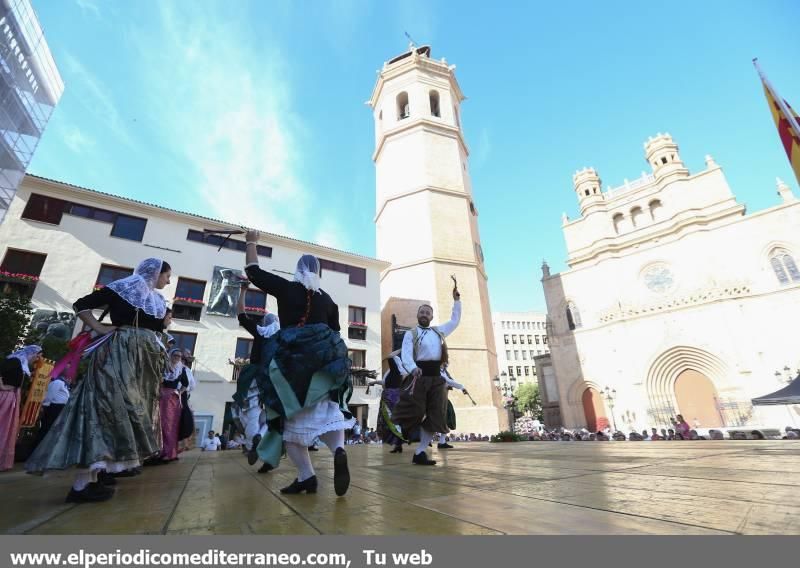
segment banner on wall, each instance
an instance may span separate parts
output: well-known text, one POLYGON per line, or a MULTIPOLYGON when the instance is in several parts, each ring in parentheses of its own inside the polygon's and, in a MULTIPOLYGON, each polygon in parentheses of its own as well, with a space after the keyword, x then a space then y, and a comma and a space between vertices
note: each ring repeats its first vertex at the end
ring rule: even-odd
POLYGON ((226 268, 225 267, 215 266, 213 272, 210 299, 206 310, 208 314, 235 318, 237 315, 237 305, 241 289, 241 282, 247 281, 247 277, 242 270, 226 268))

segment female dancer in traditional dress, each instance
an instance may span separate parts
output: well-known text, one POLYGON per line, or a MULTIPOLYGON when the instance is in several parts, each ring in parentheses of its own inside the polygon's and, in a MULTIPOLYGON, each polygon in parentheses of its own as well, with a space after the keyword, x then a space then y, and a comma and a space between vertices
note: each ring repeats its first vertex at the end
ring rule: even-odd
POLYGON ((183 357, 182 351, 175 347, 170 352, 170 369, 166 372, 161 387, 159 405, 163 445, 159 458, 161 462, 170 462, 178 459, 178 442, 181 412, 181 392, 188 388, 189 382, 185 368, 182 361, 183 357))
MULTIPOLYGON (((253 338, 250 356, 249 364, 242 369, 237 381, 237 389, 233 397, 237 408, 241 414, 241 420, 245 438, 245 445, 249 465, 254 465, 258 460, 257 447, 267 430, 266 419, 266 413, 262 408, 258 383, 255 376, 260 372, 265 342, 274 336, 280 330, 280 323, 276 315, 271 313, 265 314, 261 320, 260 324, 249 317, 246 312, 245 299, 249 282, 242 283, 238 306, 238 318, 240 325, 248 331, 253 338)), ((265 462, 257 473, 266 473, 274 469, 269 463, 265 462)))
POLYGON ((304 255, 299 259, 293 282, 259 269, 256 245, 260 234, 255 231, 247 231, 246 274, 253 284, 276 298, 281 326, 274 342, 266 342, 262 364, 262 372, 257 377, 270 428, 259 444, 258 452, 261 459, 276 468, 280 457, 281 444, 285 441, 287 454, 298 470, 297 478, 280 492, 291 494, 305 492, 316 493, 317 481, 307 449, 319 436, 334 454, 334 487, 336 495, 343 496, 349 486, 350 478, 344 446, 344 431, 355 423, 346 406, 352 389, 346 345, 339 335, 340 326, 338 308, 329 295, 320 288, 320 262, 315 256, 304 255))
POLYGON ((403 380, 407 374, 400 358, 401 351, 397 350, 389 354, 386 360, 389 368, 381 381, 370 381, 369 386, 382 385, 382 391, 376 430, 378 435, 382 439, 384 444, 391 444, 393 448, 390 453, 402 453, 405 441, 402 433, 398 427, 391 419, 392 412, 399 399, 403 380))
POLYGON ((98 472, 116 473, 139 466, 144 459, 159 454, 161 449, 161 435, 158 409, 160 385, 166 365, 166 356, 161 334, 166 310, 164 298, 156 291, 169 284, 171 269, 167 263, 157 258, 148 258, 140 263, 133 275, 113 282, 76 302, 74 308, 80 319, 95 331, 109 338, 93 351, 84 378, 75 386, 69 401, 50 431, 28 460, 25 467, 30 473, 75 466, 79 468, 72 489, 67 497, 67 502, 102 501, 113 496, 113 488, 98 482, 98 472), (95 318, 91 310, 108 306, 112 325, 104 325, 95 318))
POLYGON ((10 470, 14 465, 15 447, 19 430, 20 412, 20 390, 25 377, 30 376, 35 363, 41 356, 41 347, 34 345, 29 345, 11 354, 0 363, 0 471, 10 470))
POLYGON ((191 351, 184 349, 183 356, 183 367, 188 379, 188 386, 181 393, 181 414, 179 422, 179 446, 178 453, 192 449, 192 444, 194 441, 195 429, 194 416, 189 403, 190 394, 196 386, 196 380, 194 377, 191 365, 194 359, 191 355, 191 351))

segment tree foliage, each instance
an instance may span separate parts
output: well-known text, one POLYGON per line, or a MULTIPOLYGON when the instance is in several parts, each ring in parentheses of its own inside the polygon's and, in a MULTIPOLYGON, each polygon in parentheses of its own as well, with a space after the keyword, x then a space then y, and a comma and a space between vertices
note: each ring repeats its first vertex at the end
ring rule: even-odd
POLYGON ((527 382, 520 385, 515 394, 517 399, 517 410, 524 413, 527 413, 537 419, 543 420, 543 413, 538 383, 527 382))
POLYGON ((0 295, 0 356, 4 356, 10 353, 20 346, 23 338, 25 335, 33 313, 33 309, 29 298, 12 293, 8 295, 0 295))

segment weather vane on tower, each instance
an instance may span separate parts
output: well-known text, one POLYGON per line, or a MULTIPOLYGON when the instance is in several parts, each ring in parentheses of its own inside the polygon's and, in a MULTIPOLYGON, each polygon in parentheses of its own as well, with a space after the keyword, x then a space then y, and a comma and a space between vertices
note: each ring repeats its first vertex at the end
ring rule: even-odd
POLYGON ((404 32, 404 34, 408 39, 410 43, 409 48, 412 52, 416 46, 416 42, 414 40, 410 35, 408 32, 404 32))

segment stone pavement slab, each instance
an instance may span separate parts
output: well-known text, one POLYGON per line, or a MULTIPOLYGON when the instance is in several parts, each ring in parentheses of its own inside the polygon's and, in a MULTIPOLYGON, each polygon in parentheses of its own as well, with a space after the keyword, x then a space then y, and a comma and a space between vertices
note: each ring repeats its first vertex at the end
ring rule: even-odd
POLYGON ((800 469, 800 441, 678 441, 672 442, 588 442, 456 443, 454 450, 428 450, 439 463, 435 468, 411 465, 411 451, 390 455, 388 446, 348 446, 352 483, 347 496, 338 499, 333 492, 331 454, 323 448, 311 456, 320 482, 316 495, 282 495, 278 490, 292 481, 295 472, 287 460, 272 473, 258 474, 238 451, 184 453, 178 463, 145 469, 140 477, 119 479, 115 498, 105 503, 76 505, 63 503, 71 482, 71 472, 52 472, 43 477, 24 474, 19 464, 14 470, 0 474, 0 489, 4 496, 4 507, 0 509, 0 532, 20 534, 339 534, 377 535, 432 534, 800 534, 800 494, 796 490, 800 469))

